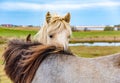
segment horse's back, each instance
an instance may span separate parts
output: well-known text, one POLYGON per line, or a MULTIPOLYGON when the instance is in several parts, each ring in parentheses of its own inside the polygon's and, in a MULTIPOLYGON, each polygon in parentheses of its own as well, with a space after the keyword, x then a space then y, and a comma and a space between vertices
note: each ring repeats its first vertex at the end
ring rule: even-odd
MULTIPOLYGON (((92 58, 79 58, 75 56, 63 55, 61 55, 57 54, 59 55, 54 55, 50 56, 45 60, 42 63, 38 69, 35 76, 33 80, 33 83, 65 83, 119 83, 120 81, 120 69, 116 67, 116 69, 113 63, 115 61, 111 61, 111 60, 116 57, 113 56, 107 56, 107 57, 91 59, 92 58)), ((114 55, 117 57, 120 56, 120 55, 114 55)))

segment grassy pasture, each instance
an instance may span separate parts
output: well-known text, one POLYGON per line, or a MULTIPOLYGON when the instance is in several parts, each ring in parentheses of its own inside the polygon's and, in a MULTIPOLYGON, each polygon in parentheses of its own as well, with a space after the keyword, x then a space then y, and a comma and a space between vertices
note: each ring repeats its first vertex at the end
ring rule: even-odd
POLYGON ((28 28, 23 28, 23 30, 19 28, 0 28, 0 36, 5 37, 15 37, 19 38, 27 36, 29 34, 33 35, 37 32, 36 28, 34 31, 33 29, 31 30, 30 28, 26 29, 28 28))
POLYGON ((74 46, 70 47, 73 53, 78 56, 83 57, 90 58, 102 56, 108 55, 116 53, 120 53, 120 46, 90 46, 92 47, 88 46, 74 46))
POLYGON ((73 32, 73 34, 72 38, 82 38, 95 37, 95 38, 98 37, 120 37, 120 31, 85 31, 87 32, 82 31, 80 32, 73 32))
POLYGON ((5 44, 0 44, 0 83, 12 83, 5 74, 5 73, 3 69, 4 69, 3 60, 2 54, 3 54, 5 46, 5 44))

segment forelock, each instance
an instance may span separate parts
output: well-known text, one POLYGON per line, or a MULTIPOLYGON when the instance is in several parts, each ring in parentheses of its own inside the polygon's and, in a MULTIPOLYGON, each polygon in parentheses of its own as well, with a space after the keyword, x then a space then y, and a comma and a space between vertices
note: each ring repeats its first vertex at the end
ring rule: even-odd
POLYGON ((71 34, 72 32, 71 31, 70 24, 66 22, 65 22, 64 18, 57 15, 56 15, 52 17, 50 23, 51 24, 47 24, 50 26, 45 28, 47 28, 47 32, 50 33, 55 33, 53 32, 58 33, 64 30, 65 28, 68 32, 69 33, 71 34))

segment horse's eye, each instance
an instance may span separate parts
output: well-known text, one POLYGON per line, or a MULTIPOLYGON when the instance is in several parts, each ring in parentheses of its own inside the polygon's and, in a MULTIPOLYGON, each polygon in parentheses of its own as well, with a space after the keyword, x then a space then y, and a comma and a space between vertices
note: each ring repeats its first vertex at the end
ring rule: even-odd
POLYGON ((70 35, 67 37, 70 38, 70 35))
POLYGON ((53 35, 49 35, 50 38, 53 38, 53 35))

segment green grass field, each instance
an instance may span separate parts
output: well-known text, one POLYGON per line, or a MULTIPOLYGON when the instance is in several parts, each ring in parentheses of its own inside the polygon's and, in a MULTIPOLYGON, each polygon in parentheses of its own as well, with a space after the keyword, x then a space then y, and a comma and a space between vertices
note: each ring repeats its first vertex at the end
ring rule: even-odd
POLYGON ((85 38, 90 37, 112 37, 117 36, 115 37, 120 37, 120 31, 88 31, 86 32, 83 31, 79 32, 73 32, 73 36, 71 37, 76 38, 84 38, 87 37, 85 38))
MULTIPOLYGON (((120 47, 118 46, 112 46, 114 47, 110 46, 99 47, 97 46, 90 47, 84 46, 80 46, 74 47, 75 46, 71 47, 70 47, 73 53, 79 56, 84 57, 92 57, 90 58, 94 57, 103 56, 116 53, 120 52, 120 49, 119 51, 120 47)), ((33 37, 39 29, 29 28, 0 28, 0 41, 3 42, 3 40, 1 39, 7 38, 5 39, 12 38, 25 38, 28 34, 32 34, 33 37)), ((94 38, 99 37, 115 37, 113 36, 119 37, 120 35, 120 31, 94 31, 84 32, 80 31, 82 32, 73 32, 73 34, 72 38, 76 38, 77 39, 81 38, 96 37, 94 38)), ((1 56, 4 50, 6 43, 2 44, 0 44, 0 83, 11 83, 10 81, 5 74, 3 70, 4 67, 3 62, 2 56, 1 56)))
POLYGON ((22 30, 21 29, 9 28, 0 28, 0 36, 5 37, 15 37, 19 38, 20 37, 24 37, 28 35, 29 34, 33 35, 38 31, 34 30, 30 30, 30 28, 22 30))
POLYGON ((72 46, 74 47, 70 47, 73 53, 78 56, 83 57, 90 58, 104 56, 116 53, 120 53, 120 46, 90 46, 92 47, 88 46, 72 46))

